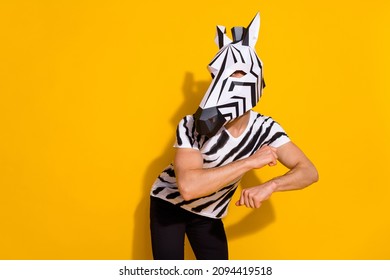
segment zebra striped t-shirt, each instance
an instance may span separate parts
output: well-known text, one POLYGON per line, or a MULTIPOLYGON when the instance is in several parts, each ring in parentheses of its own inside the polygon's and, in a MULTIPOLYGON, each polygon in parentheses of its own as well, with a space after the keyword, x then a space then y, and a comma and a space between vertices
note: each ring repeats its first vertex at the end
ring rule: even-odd
MULTIPOLYGON (((225 127, 221 128, 216 135, 210 138, 198 134, 195 129, 193 115, 186 115, 180 122, 177 128, 176 135, 176 142, 174 147, 179 148, 191 148, 199 150, 203 157, 203 168, 211 168, 225 165, 231 162, 248 157, 254 153, 264 145, 269 145, 274 147, 278 147, 290 141, 282 127, 270 117, 264 116, 251 110, 248 125, 242 134, 238 138, 233 137, 225 127)), ((207 196, 186 201, 181 196, 177 187, 173 164, 170 164, 158 177, 154 183, 151 191, 151 195, 172 203, 196 214, 213 218, 222 218, 226 216, 229 203, 238 185, 239 180, 225 186, 216 192, 207 196)))

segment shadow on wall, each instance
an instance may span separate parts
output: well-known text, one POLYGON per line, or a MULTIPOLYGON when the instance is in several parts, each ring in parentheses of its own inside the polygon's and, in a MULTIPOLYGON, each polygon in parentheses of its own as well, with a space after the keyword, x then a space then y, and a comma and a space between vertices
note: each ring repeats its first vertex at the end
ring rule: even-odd
MULTIPOLYGON (((144 189, 142 198, 136 209, 134 217, 134 229, 132 251, 132 260, 148 260, 152 259, 152 254, 149 227, 149 195, 152 184, 163 169, 173 161, 174 155, 175 130, 178 123, 185 115, 192 114, 197 110, 199 104, 210 83, 209 81, 194 81, 194 75, 191 73, 186 73, 182 89, 185 98, 183 104, 179 107, 171 120, 172 128, 172 136, 167 146, 162 153, 150 164, 145 172, 142 189, 144 189)), ((253 211, 243 219, 236 224, 230 226, 226 229, 228 238, 238 238, 244 235, 258 231, 270 223, 274 220, 274 216, 271 204, 268 201, 263 204, 261 208, 253 211)), ((242 185, 247 186, 254 186, 261 183, 253 172, 250 172, 243 177, 242 185)), ((185 259, 195 259, 187 239, 186 241, 185 259)))
MULTIPOLYGON (((229 241, 230 240, 243 237, 247 235, 252 234, 261 230, 271 223, 275 220, 275 214, 270 200, 266 200, 268 201, 264 201, 259 209, 252 209, 249 214, 242 219, 238 222, 230 225, 226 227, 226 233, 229 241)), ((240 187, 236 191, 238 195, 236 200, 238 200, 240 192, 244 188, 256 186, 262 184, 261 180, 259 179, 254 170, 253 170, 246 173, 242 179, 240 183, 240 187)), ((234 211, 236 206, 233 204, 237 201, 233 200, 230 206, 229 212, 234 211)), ((229 256, 234 257, 231 252, 229 256)))
MULTIPOLYGON (((184 79, 182 90, 184 97, 184 103, 178 108, 170 121, 172 126, 172 135, 165 149, 149 165, 145 172, 142 188, 143 188, 143 196, 135 211, 134 220, 134 228, 132 252, 132 259, 139 260, 147 260, 152 259, 152 253, 149 228, 149 210, 150 200, 149 196, 151 187, 154 182, 163 169, 173 161, 174 155, 174 150, 173 145, 175 141, 175 134, 176 128, 180 120, 186 115, 195 113, 202 98, 210 83, 209 81, 194 81, 194 75, 191 73, 186 73, 184 79)), ((186 251, 186 258, 193 258, 192 256, 188 256, 186 251)))

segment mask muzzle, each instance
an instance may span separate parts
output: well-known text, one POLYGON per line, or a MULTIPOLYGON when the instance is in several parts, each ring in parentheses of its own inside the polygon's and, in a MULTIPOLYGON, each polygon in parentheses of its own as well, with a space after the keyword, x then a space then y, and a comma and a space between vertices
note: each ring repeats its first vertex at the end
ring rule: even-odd
POLYGON ((198 133, 210 137, 216 134, 221 127, 225 124, 226 120, 216 107, 214 107, 203 109, 199 107, 194 115, 195 123, 195 128, 198 133))

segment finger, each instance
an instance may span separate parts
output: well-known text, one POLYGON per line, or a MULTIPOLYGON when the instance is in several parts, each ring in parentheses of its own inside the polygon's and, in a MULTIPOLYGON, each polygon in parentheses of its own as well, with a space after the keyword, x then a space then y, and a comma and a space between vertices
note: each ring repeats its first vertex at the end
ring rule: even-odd
POLYGON ((256 208, 256 203, 254 199, 252 198, 250 198, 249 202, 250 200, 250 207, 252 208, 256 208))
POLYGON ((250 208, 254 208, 255 204, 254 201, 249 192, 247 192, 246 199, 245 198, 245 203, 246 207, 250 208))
POLYGON ((262 204, 261 202, 257 202, 255 205, 255 208, 260 208, 262 204))
POLYGON ((243 190, 241 197, 242 198, 241 203, 241 205, 245 205, 246 207, 250 207, 249 198, 248 199, 248 194, 247 190, 243 190))
POLYGON ((245 201, 244 197, 245 193, 245 191, 244 189, 241 193, 240 200, 239 199, 239 204, 240 206, 245 205, 245 201))
POLYGON ((277 163, 277 159, 276 158, 272 158, 270 162, 267 164, 270 166, 275 166, 277 163))

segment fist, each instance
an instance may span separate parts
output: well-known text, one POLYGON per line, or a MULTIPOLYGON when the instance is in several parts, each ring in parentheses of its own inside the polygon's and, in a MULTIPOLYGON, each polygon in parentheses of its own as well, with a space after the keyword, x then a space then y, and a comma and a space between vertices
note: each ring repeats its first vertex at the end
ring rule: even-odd
POLYGON ((237 205, 235 206, 245 206, 249 208, 259 208, 265 200, 269 199, 273 192, 275 187, 271 182, 268 183, 265 183, 265 184, 242 190, 240 198, 235 204, 237 205))
POLYGON ((273 147, 269 146, 263 146, 251 156, 248 158, 252 161, 253 167, 254 168, 261 168, 266 165, 273 166, 277 164, 277 160, 278 158, 277 153, 277 149, 273 147))

